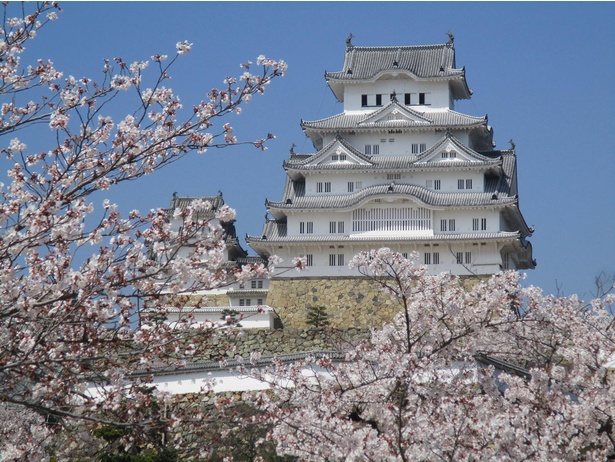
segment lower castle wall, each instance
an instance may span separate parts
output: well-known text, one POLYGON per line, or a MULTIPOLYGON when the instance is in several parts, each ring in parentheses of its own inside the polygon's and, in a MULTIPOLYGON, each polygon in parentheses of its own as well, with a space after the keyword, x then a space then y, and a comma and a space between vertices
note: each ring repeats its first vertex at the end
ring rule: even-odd
POLYGON ((270 280, 267 304, 274 308, 279 317, 284 328, 299 329, 305 328, 307 311, 309 307, 325 306, 331 328, 360 328, 379 327, 385 322, 391 321, 395 313, 399 312, 402 307, 399 301, 393 300, 383 292, 375 282, 366 278, 350 277, 305 278, 307 277, 275 279, 270 280))

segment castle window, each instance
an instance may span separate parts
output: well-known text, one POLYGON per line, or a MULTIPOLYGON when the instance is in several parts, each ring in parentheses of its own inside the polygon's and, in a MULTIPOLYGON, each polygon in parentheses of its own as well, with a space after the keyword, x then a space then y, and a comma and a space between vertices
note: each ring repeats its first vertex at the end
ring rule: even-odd
POLYGON ((366 155, 371 155, 371 145, 365 145, 365 149, 364 151, 366 155))
POLYGON ((374 155, 378 155, 379 153, 379 145, 373 145, 372 147, 372 151, 374 155))
POLYGON ((455 224, 455 219, 451 219, 445 220, 447 219, 441 219, 440 222, 440 231, 443 232, 454 232, 456 227, 455 224))
POLYGON ((316 191, 318 193, 327 192, 331 192, 331 182, 317 182, 316 185, 317 186, 316 191), (324 184, 324 189, 323 187, 324 184))
POLYGON ((331 157, 332 162, 333 161, 337 161, 338 160, 338 156, 337 154, 333 154, 331 157))
POLYGON ((434 189, 436 190, 440 190, 441 188, 441 181, 440 179, 436 179, 435 181, 434 179, 434 189))
POLYGON ((413 143, 412 146, 412 154, 418 154, 419 152, 419 144, 415 143, 413 143))
POLYGON ((387 180, 400 180, 401 178, 401 173, 390 173, 392 174, 387 174, 387 180))
POLYGON ((465 252, 465 264, 471 264, 472 262, 472 257, 471 252, 465 252))
POLYGON ((456 263, 459 264, 463 264, 463 252, 456 252, 456 263))
POLYGON ((299 233, 302 234, 312 234, 313 232, 313 222, 303 222, 303 221, 299 223, 299 233))
POLYGON ((347 158, 346 154, 340 154, 339 156, 339 160, 341 161, 345 161, 347 158))
POLYGON ((473 229, 474 231, 483 230, 483 231, 487 229, 487 219, 485 218, 480 218, 482 219, 477 218, 473 218, 472 223, 473 229))
POLYGON ((395 141, 395 139, 394 138, 390 138, 389 141, 391 143, 395 141))
POLYGON ((433 264, 435 265, 440 263, 439 258, 439 253, 437 252, 429 253, 431 252, 426 252, 424 255, 424 264, 428 265, 433 264))
POLYGON ((376 94, 376 106, 382 106, 382 94, 376 94))
POLYGON ((426 103, 426 93, 419 93, 419 105, 425 105, 426 103))
POLYGON ((472 179, 466 179, 465 182, 465 189, 467 189, 471 190, 473 188, 472 185, 472 179))
POLYGON ((361 103, 362 107, 364 107, 368 106, 368 95, 366 94, 362 94, 361 97, 361 103))
POLYGON ((306 266, 310 266, 309 267, 313 266, 313 254, 309 254, 305 255, 300 255, 301 258, 305 258, 306 260, 306 266))
POLYGON ((336 254, 329 254, 329 266, 336 266, 336 254))
POLYGON ((411 105, 411 94, 409 93, 405 93, 404 96, 404 104, 407 105, 411 105))
POLYGON ((420 146, 419 152, 423 153, 426 149, 426 145, 425 143, 421 143, 420 146))
POLYGON ((371 208, 361 208, 352 211, 352 232, 391 231, 427 231, 432 229, 431 210, 420 207, 375 207, 371 208))
POLYGON ((330 233, 333 234, 340 233, 344 233, 344 221, 331 221, 330 224, 330 233))
POLYGON ((344 254, 338 254, 337 257, 337 262, 338 266, 344 266, 344 254))
POLYGON ((261 298, 257 299, 257 305, 263 305, 263 300, 264 299, 261 298))
POLYGON ((354 192, 354 182, 348 182, 348 192, 354 192))

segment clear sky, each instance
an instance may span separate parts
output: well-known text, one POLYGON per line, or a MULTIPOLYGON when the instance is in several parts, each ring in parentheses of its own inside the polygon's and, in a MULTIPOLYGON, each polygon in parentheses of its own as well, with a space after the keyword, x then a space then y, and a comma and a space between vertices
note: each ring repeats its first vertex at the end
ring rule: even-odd
POLYGON ((220 150, 192 156, 158 173, 134 183, 111 196, 125 210, 136 208, 142 211, 169 204, 172 195, 213 195, 222 189, 226 202, 238 211, 238 235, 259 235, 265 214, 264 199, 280 200, 284 181, 283 163, 293 142, 297 152, 314 152, 299 126, 300 119, 315 120, 342 112, 324 79, 324 72, 341 70, 347 34, 353 33, 355 46, 417 45, 447 42, 446 31, 454 32, 458 67, 466 67, 468 83, 474 94, 471 100, 458 103, 457 111, 477 116, 488 114, 498 148, 507 149, 511 138, 516 142, 521 210, 529 224, 537 228, 531 240, 538 268, 528 271, 527 282, 554 293, 558 285, 565 294, 577 293, 588 299, 598 272, 615 274, 615 3, 391 2, 244 3, 240 2, 73 2, 60 4, 65 11, 29 45, 33 57, 51 59, 65 75, 98 77, 103 58, 121 56, 127 61, 148 59, 154 53, 173 54, 176 41, 187 40, 194 43, 193 51, 181 59, 173 74, 171 86, 189 108, 227 75, 240 75, 239 63, 264 55, 289 62, 287 76, 271 85, 263 97, 257 97, 232 122, 241 141, 272 133, 278 135, 265 153, 246 147, 220 150))

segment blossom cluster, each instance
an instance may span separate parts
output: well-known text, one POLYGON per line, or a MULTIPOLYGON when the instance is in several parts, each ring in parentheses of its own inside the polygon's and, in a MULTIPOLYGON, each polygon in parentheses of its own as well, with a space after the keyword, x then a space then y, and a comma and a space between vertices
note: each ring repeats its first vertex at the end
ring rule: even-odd
MULTIPOLYGON (((191 50, 191 42, 177 42, 175 56, 154 55, 150 61, 125 62, 120 58, 105 60, 101 79, 78 78, 58 72, 50 61, 24 67, 20 59, 25 46, 48 21, 56 20, 60 10, 55 3, 24 4, 33 12, 12 18, 13 4, 6 5, 0 40, 0 135, 8 136, 1 152, 9 181, 0 188, 0 403, 11 408, 0 415, 24 414, 28 418, 12 420, 0 434, 0 454, 12 454, 16 460, 42 459, 47 441, 43 416, 52 416, 61 428, 102 424, 131 429, 124 437, 125 445, 137 445, 145 438, 159 443, 161 434, 182 416, 162 416, 154 403, 161 397, 141 386, 154 364, 181 365, 203 347, 203 339, 212 334, 212 328, 178 330, 164 322, 174 294, 213 288, 256 274, 266 275, 272 269, 258 266, 232 271, 224 267, 224 232, 193 210, 187 210, 181 231, 171 229, 168 211, 160 209, 143 214, 135 210, 123 215, 117 205, 91 196, 158 170, 189 153, 239 143, 231 126, 223 120, 285 71, 285 65, 268 60, 257 75, 226 81, 222 90, 215 90, 185 115, 178 97, 167 84, 174 62, 191 50), (30 153, 27 140, 31 133, 39 133, 41 140, 49 140, 48 149, 30 153), (113 104, 119 104, 128 115, 117 119, 113 104), (132 376, 138 368, 144 375, 132 376)), ((224 206, 215 217, 221 222, 234 221, 234 210, 224 206)), ((246 143, 261 147, 266 138, 246 143)))
POLYGON ((345 360, 336 363, 325 355, 289 365, 279 363, 275 369, 252 373, 272 386, 273 391, 261 394, 258 401, 273 427, 270 435, 281 453, 294 456, 301 460, 362 461, 452 460, 479 461, 558 460, 562 461, 607 460, 614 456, 615 380, 611 369, 615 355, 615 340, 609 293, 585 305, 577 297, 561 298, 543 295, 536 287, 521 287, 519 274, 512 271, 499 273, 468 288, 467 282, 445 273, 429 277, 414 253, 408 259, 386 248, 358 254, 350 264, 389 294, 401 307, 393 322, 373 331, 370 339, 345 349, 345 360))

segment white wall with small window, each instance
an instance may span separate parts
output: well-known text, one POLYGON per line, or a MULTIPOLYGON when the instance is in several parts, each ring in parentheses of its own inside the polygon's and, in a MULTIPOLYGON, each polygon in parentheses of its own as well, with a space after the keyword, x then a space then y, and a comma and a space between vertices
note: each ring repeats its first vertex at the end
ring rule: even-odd
POLYGON ((345 86, 344 95, 344 111, 351 111, 373 109, 386 104, 390 101, 391 95, 395 93, 398 101, 402 104, 413 106, 427 105, 434 107, 450 107, 449 87, 446 81, 440 82, 414 81, 410 73, 405 73, 409 78, 401 80, 391 80, 385 76, 373 83, 350 85, 345 86), (405 94, 410 95, 409 102, 405 94))

